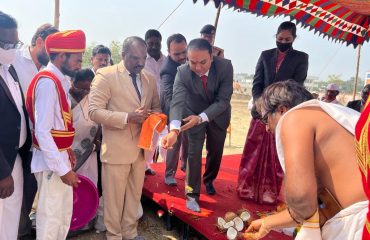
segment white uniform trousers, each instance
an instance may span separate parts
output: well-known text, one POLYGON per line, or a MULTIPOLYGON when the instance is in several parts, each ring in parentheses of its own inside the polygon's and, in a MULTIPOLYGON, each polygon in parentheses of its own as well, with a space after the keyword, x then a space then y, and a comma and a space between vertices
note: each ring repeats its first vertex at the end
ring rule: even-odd
POLYGON ((9 197, 4 199, 0 199, 0 240, 15 240, 17 239, 20 217, 20 213, 22 204, 23 192, 23 174, 22 161, 18 153, 17 155, 15 163, 11 174, 13 178, 14 184, 14 190, 13 194, 9 197))
POLYGON ((71 221, 73 205, 73 190, 71 186, 64 184, 59 176, 55 172, 49 171, 45 171, 41 172, 35 173, 38 185, 39 197, 38 206, 36 214, 36 236, 37 240, 65 240, 69 230, 71 221))

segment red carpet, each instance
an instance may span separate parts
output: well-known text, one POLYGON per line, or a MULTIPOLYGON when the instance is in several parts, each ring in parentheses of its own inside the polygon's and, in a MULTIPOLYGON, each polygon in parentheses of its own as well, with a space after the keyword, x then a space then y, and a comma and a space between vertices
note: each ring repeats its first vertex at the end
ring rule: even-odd
MULTIPOLYGON (((205 193, 204 184, 202 187, 200 199, 201 213, 195 213, 188 210, 185 205, 184 186, 185 175, 179 168, 176 175, 178 186, 174 187, 167 186, 164 182, 165 163, 152 164, 153 169, 158 173, 154 176, 148 176, 144 183, 143 194, 150 198, 182 221, 188 224, 197 231, 207 238, 213 240, 222 240, 226 239, 225 234, 218 231, 215 224, 217 217, 222 216, 228 211, 236 211, 242 208, 248 209, 256 218, 256 213, 263 211, 268 211, 276 208, 272 206, 260 205, 239 199, 236 193, 236 188, 240 159, 240 155, 231 155, 223 157, 220 171, 214 185, 217 191, 217 195, 210 196, 205 193)), ((281 240, 290 240, 294 238, 277 232, 273 231, 263 239, 268 239, 281 240)), ((203 168, 204 171, 204 163, 203 168)))

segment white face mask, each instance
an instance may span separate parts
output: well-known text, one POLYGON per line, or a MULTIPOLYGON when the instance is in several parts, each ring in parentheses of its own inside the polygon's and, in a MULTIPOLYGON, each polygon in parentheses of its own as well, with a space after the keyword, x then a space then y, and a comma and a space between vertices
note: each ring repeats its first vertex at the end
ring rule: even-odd
POLYGON ((16 54, 16 49, 13 49, 5 50, 1 48, 0 49, 0 64, 4 64, 8 65, 10 64, 14 61, 16 54))

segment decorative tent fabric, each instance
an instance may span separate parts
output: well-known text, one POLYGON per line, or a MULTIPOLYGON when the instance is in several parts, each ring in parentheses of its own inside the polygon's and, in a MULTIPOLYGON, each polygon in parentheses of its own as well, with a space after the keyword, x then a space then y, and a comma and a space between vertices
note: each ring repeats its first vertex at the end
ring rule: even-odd
MULTIPOLYGON (((281 16, 279 15, 289 16, 294 19, 299 23, 308 28, 335 40, 345 43, 348 45, 352 44, 355 47, 360 44, 360 45, 369 40, 370 30, 370 0, 360 0, 356 1, 350 0, 213 0, 217 8, 222 3, 239 11, 252 13, 263 16, 281 16)), ((203 0, 205 5, 211 0, 203 0)), ((194 3, 199 0, 193 0, 194 3)))

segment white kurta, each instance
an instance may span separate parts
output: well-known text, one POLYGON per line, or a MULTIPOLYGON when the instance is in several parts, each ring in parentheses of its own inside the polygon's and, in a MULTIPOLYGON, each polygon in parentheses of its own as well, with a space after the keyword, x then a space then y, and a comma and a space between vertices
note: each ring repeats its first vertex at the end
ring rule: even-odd
MULTIPOLYGON (((319 227, 319 218, 318 214, 303 224, 303 225, 296 238, 296 240, 356 240, 360 240, 362 236, 363 227, 365 223, 368 201, 362 201, 354 204, 342 210, 333 217, 327 221, 321 229, 319 227)), ((354 136, 355 126, 359 117, 359 113, 351 109, 338 104, 324 102, 317 100, 311 100, 298 105, 291 109, 281 117, 277 125, 275 134, 278 157, 283 170, 285 173, 285 162, 283 148, 280 137, 281 125, 285 117, 292 111, 307 107, 319 107, 324 110, 327 114, 340 124, 344 128, 354 136)))
POLYGON ((164 56, 161 52, 161 56, 157 61, 152 57, 149 54, 147 57, 144 69, 151 73, 155 78, 157 87, 158 94, 160 97, 160 71, 163 65, 166 58, 166 56, 164 56))
MULTIPOLYGON (((60 130, 64 130, 65 128, 61 113, 59 100, 55 84, 52 80, 45 78, 41 78, 36 86, 35 95, 35 123, 34 130, 41 150, 34 148, 31 169, 37 179, 39 195, 38 207, 36 215, 36 223, 37 239, 48 240, 65 240, 68 233, 72 215, 73 199, 73 192, 72 187, 63 183, 60 177, 71 171, 71 168, 67 151, 59 151, 50 133, 50 129, 60 130)), ((54 74, 60 81, 67 97, 70 86, 70 82, 68 77, 64 76, 60 70, 50 62, 46 69, 54 74)), ((68 103, 70 106, 70 101, 68 98, 68 103)))
MULTIPOLYGON (((36 149, 33 150, 33 155, 31 165, 31 171, 34 173, 45 171, 55 171, 58 176, 62 176, 71 170, 71 168, 67 151, 59 151, 54 141, 50 132, 51 129, 58 130, 65 130, 64 122, 61 114, 61 110, 57 91, 54 82, 46 78, 41 78, 36 85, 35 94, 35 108, 34 115, 35 122, 34 131, 40 147, 40 150, 36 149)), ((49 62, 45 70, 52 72, 60 80, 67 97, 68 103, 70 107, 70 101, 68 98, 68 92, 71 86, 69 77, 63 75, 58 68, 49 62)))
MULTIPOLYGON (((30 46, 28 45, 24 45, 19 49, 17 51, 16 58, 12 64, 14 67, 16 69, 20 84, 24 93, 26 93, 28 87, 30 83, 33 78, 38 72, 39 71, 36 66, 32 59, 30 51, 30 46)), ((44 65, 41 69, 45 67, 44 65)))

